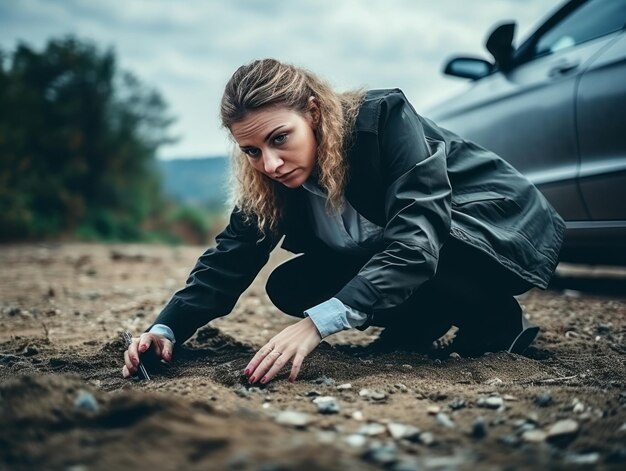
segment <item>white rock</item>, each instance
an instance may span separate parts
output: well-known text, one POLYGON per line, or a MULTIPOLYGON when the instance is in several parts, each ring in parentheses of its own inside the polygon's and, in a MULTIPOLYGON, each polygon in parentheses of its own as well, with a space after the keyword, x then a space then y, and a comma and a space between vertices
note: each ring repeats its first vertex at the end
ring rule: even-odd
POLYGON ((499 378, 496 377, 496 378, 491 379, 486 381, 485 383, 488 385, 496 386, 498 385, 502 385, 503 383, 503 381, 499 378))
POLYGON ((352 434, 345 437, 344 440, 348 445, 352 447, 357 448, 361 447, 365 445, 368 439, 364 436, 359 434, 352 434))
POLYGON ((436 440, 435 439, 433 434, 429 432, 424 432, 419 435, 420 442, 427 446, 430 446, 434 444, 436 440))
POLYGON ((380 435, 386 433, 387 429, 384 425, 377 423, 369 423, 361 426, 357 432, 357 434, 363 435, 372 436, 380 435))
POLYGON ((547 440, 578 434, 579 426, 575 420, 569 419, 564 419, 566 420, 561 420, 553 424, 549 429, 547 433, 547 440))
POLYGON ((530 430, 524 432, 521 437, 524 441, 533 443, 542 442, 546 439, 547 434, 543 431, 536 429, 530 430))
POLYGON ((319 396, 311 401, 317 405, 318 412, 325 414, 334 414, 340 412, 340 407, 335 397, 329 396, 319 396))
POLYGON ((308 414, 302 412, 291 410, 288 410, 279 412, 274 420, 281 425, 287 425, 296 427, 301 428, 305 427, 313 421, 313 417, 308 414))
POLYGON ((428 406, 427 409, 427 413, 430 415, 434 415, 438 414, 441 410, 442 409, 438 406, 428 406))
POLYGON ((359 421, 363 421, 364 419, 363 413, 360 411, 354 411, 351 416, 352 416, 353 419, 359 421))
POLYGON ((392 423, 387 424, 387 427, 391 436, 395 439, 402 439, 406 438, 408 439, 416 437, 420 434, 420 430, 416 427, 399 423, 392 422, 392 423))
POLYGON ((337 390, 348 390, 352 389, 352 387, 351 383, 344 383, 337 386, 336 387, 337 390))
POLYGON ((478 406, 493 409, 497 409, 503 406, 504 402, 502 397, 496 396, 492 396, 484 398, 480 398, 477 403, 478 406))

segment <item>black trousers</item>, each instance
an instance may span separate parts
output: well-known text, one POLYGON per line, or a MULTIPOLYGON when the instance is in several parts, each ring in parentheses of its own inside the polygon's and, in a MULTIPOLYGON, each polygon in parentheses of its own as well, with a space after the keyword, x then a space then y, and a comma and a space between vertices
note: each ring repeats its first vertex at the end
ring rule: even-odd
MULTIPOLYGON (((391 309, 375 311, 372 325, 402 330, 411 334, 416 340, 430 342, 440 337, 453 325, 472 336, 490 338, 498 337, 508 338, 522 329, 522 311, 514 295, 518 295, 532 288, 531 284, 498 263, 474 247, 449 237, 441 249, 436 274, 401 305, 391 309)), ((369 259, 371 255, 354 256, 329 251, 325 253, 303 254, 286 261, 273 270, 266 284, 267 294, 276 307, 287 314, 302 318, 305 310, 331 298, 350 280, 369 259)))

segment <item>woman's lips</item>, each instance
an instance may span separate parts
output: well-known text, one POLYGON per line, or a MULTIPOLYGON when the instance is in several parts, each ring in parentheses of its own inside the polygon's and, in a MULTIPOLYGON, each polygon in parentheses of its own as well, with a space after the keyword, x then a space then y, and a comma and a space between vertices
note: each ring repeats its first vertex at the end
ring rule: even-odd
POLYGON ((297 170, 298 169, 294 169, 294 170, 280 176, 276 177, 276 181, 277 180, 282 182, 290 178, 297 170))

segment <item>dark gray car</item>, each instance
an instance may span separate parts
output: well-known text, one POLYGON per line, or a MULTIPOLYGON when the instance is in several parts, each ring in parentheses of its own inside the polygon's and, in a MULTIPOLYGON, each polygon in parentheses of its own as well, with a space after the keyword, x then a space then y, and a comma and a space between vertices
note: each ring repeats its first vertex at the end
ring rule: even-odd
POLYGON ((505 23, 496 28, 487 41, 487 48, 494 58, 494 62, 468 57, 457 57, 446 63, 445 74, 473 79, 470 89, 424 113, 439 124, 499 154, 527 176, 538 187, 566 221, 567 230, 561 260, 626 264, 626 0, 575 0, 565 3, 517 48, 512 47, 515 23, 505 23))

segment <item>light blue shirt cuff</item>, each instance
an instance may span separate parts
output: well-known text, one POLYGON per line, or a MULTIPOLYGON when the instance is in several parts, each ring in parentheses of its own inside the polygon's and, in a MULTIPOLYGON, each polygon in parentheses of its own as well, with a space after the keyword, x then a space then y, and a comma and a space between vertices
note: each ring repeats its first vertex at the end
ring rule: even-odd
POLYGON ((310 317, 318 330, 322 339, 337 332, 359 326, 365 323, 368 317, 367 314, 352 308, 346 305, 336 298, 332 298, 305 311, 304 315, 310 317))
POLYGON ((156 324, 149 329, 149 333, 152 333, 164 336, 174 344, 176 343, 174 334, 171 328, 166 325, 162 324, 156 324))

